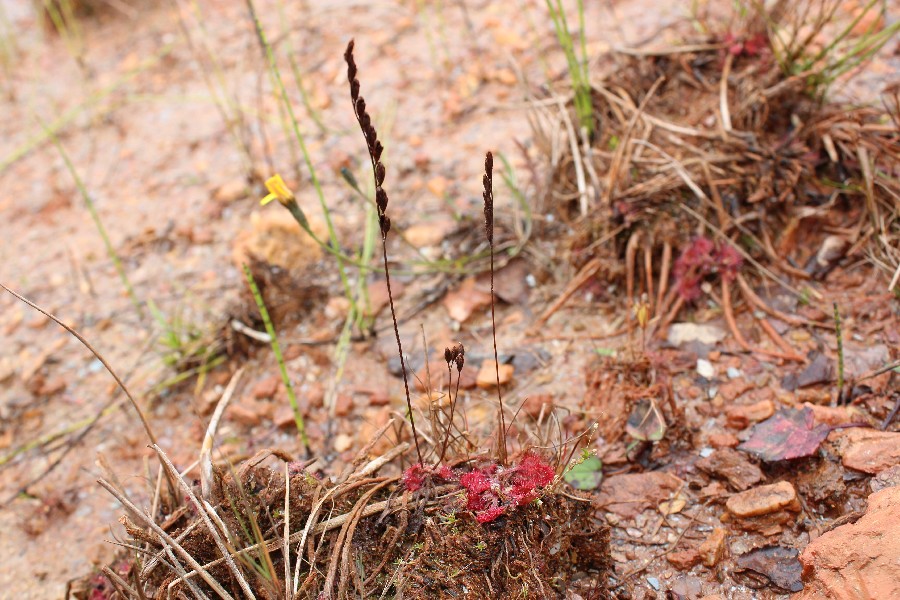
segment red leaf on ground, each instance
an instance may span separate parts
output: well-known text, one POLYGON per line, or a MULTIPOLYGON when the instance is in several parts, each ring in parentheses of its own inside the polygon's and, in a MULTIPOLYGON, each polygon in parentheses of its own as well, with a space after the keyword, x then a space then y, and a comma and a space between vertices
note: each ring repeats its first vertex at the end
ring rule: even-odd
POLYGON ((770 462, 812 456, 817 450, 831 429, 828 425, 815 425, 813 411, 807 407, 801 410, 788 408, 780 410, 770 417, 754 426, 749 439, 738 446, 739 450, 754 454, 763 460, 770 462))

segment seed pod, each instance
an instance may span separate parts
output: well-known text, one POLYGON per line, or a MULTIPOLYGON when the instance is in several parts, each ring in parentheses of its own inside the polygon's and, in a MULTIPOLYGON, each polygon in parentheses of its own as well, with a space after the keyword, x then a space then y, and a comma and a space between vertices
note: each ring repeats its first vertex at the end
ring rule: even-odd
POLYGON ((384 189, 379 186, 376 190, 376 204, 380 213, 382 214, 385 212, 388 202, 388 198, 387 194, 384 189))

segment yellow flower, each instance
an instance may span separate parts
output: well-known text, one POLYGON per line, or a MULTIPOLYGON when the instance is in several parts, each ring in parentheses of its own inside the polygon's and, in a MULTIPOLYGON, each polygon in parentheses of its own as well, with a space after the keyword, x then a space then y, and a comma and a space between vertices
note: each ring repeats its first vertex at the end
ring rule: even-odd
POLYGON ((286 206, 295 200, 294 194, 287 186, 283 179, 279 174, 275 174, 264 182, 269 193, 261 200, 261 204, 265 205, 272 201, 277 199, 281 203, 286 206))
POLYGON ((650 319, 650 312, 649 314, 650 307, 648 298, 646 293, 643 293, 640 302, 634 306, 634 313, 638 321, 639 326, 643 329, 647 329, 646 328, 650 319))

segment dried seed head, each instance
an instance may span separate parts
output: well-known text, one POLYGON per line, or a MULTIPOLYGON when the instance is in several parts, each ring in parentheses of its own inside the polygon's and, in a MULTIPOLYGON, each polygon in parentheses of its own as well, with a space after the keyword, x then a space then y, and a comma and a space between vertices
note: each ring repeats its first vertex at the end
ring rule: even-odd
POLYGON ((386 172, 384 165, 381 162, 377 162, 375 168, 375 182, 376 186, 381 186, 385 178, 386 172))
POLYGON ((444 359, 448 366, 449 368, 450 363, 454 361, 455 357, 452 352, 450 348, 445 348, 444 355, 444 359))
POLYGON ((380 161, 381 156, 383 151, 383 147, 380 141, 376 140, 374 146, 372 153, 373 158, 376 162, 380 161))
POLYGON ((357 98, 359 97, 360 85, 359 81, 354 78, 350 80, 351 94, 351 100, 355 103, 357 98))
POLYGON ((460 372, 463 368, 465 360, 463 354, 461 354, 456 357, 456 364, 458 372, 460 372))
POLYGON ((381 215, 379 219, 381 231, 383 236, 387 235, 391 228, 391 223, 390 218, 385 215, 381 215))
POLYGON ((344 54, 344 58, 347 64, 348 68, 348 80, 353 81, 355 78, 357 73, 357 69, 353 55, 354 45, 355 44, 353 39, 351 39, 348 44, 344 54))
POLYGON ((376 189, 376 204, 381 215, 385 212, 388 202, 388 198, 387 194, 383 188, 379 186, 376 189))
POLYGON ((485 160, 485 173, 483 177, 483 184, 484 190, 483 195, 484 205, 485 227, 486 236, 489 243, 493 244, 494 225, 493 224, 493 205, 492 182, 493 156, 491 152, 487 152, 485 160))

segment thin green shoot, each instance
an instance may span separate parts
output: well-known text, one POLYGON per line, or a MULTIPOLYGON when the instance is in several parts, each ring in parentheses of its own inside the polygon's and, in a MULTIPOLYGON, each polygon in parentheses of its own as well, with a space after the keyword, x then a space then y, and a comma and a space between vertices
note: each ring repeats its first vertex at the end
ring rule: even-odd
POLYGON ((83 51, 83 38, 70 0, 43 0, 43 7, 53 26, 62 40, 72 58, 81 66, 83 51))
MULTIPOLYGON (((329 130, 325 124, 319 113, 312 104, 305 86, 303 77, 298 64, 295 58, 295 51, 289 30, 285 35, 284 39, 287 45, 287 54, 290 67, 298 89, 300 93, 302 102, 308 114, 322 134, 327 133, 329 130)), ((283 23, 288 23, 283 0, 279 0, 278 7, 280 18, 283 23)))
POLYGON ((309 451, 309 442, 305 428, 305 423, 299 407, 292 383, 288 375, 285 363, 272 321, 261 294, 248 266, 244 264, 243 269, 252 294, 259 310, 269 337, 271 346, 279 366, 281 377, 287 391, 288 398, 294 415, 295 425, 307 452, 309 451))
POLYGON ((498 152, 497 155, 503 165, 503 169, 500 174, 506 186, 515 200, 515 204, 517 211, 514 224, 519 243, 513 250, 509 250, 512 257, 517 254, 528 240, 531 235, 533 227, 533 216, 531 207, 517 180, 515 172, 511 164, 503 153, 498 152))
POLYGON ((207 374, 213 369, 224 362, 225 357, 222 353, 222 346, 211 332, 182 317, 180 312, 176 312, 171 318, 165 315, 152 299, 148 299, 147 304, 149 311, 159 327, 160 332, 157 338, 157 345, 163 364, 177 373, 153 387, 154 394, 197 376, 195 394, 202 389, 207 374))
MULTIPOLYGON (((239 506, 235 504, 235 499, 228 492, 228 500, 233 515, 238 522, 244 535, 244 539, 251 543, 259 549, 259 559, 255 558, 252 553, 240 553, 237 557, 239 561, 253 570, 260 579, 264 587, 268 588, 274 593, 277 581, 276 572, 265 539, 260 528, 254 511, 239 479, 232 469, 233 478, 239 487, 239 506)), ((242 547, 247 545, 240 538, 237 545, 233 540, 229 540, 232 546, 242 547)), ((228 532, 230 538, 232 533, 228 532)))
POLYGON ((196 0, 192 0, 191 5, 200 33, 200 40, 204 52, 203 56, 195 45, 189 28, 179 2, 178 13, 180 26, 184 37, 196 61, 205 84, 224 123, 233 139, 242 159, 244 168, 248 173, 252 170, 253 162, 249 145, 242 135, 241 127, 244 122, 243 110, 236 98, 231 98, 227 89, 225 76, 221 65, 208 43, 208 33, 204 25, 205 20, 201 10, 196 0), (212 68, 208 68, 200 59, 205 59, 212 68))
POLYGON ((837 400, 839 404, 843 401, 844 389, 844 377, 845 373, 844 368, 844 357, 843 340, 841 324, 841 320, 838 303, 834 301, 833 306, 838 358, 838 378, 837 385, 838 389, 837 396, 837 400))
POLYGON ((576 54, 575 46, 562 4, 562 0, 546 0, 555 31, 566 58, 574 92, 574 101, 576 113, 580 127, 587 132, 588 138, 592 137, 594 128, 593 110, 586 47, 584 7, 583 0, 578 0, 579 34, 579 47, 582 55, 580 61, 576 54))
POLYGON ((345 268, 344 261, 339 251, 340 245, 333 224, 328 206, 321 186, 301 131, 272 49, 258 16, 252 0, 245 0, 260 43, 263 48, 271 70, 274 75, 282 101, 289 115, 295 137, 300 148, 312 182, 317 194, 328 230, 330 246, 338 252, 337 259, 339 274, 346 296, 351 303, 351 310, 355 313, 357 309, 345 268))
POLYGON ((82 180, 65 150, 59 140, 54 133, 47 129, 43 122, 38 121, 45 130, 56 147, 75 183, 78 190, 84 201, 89 213, 104 244, 108 255, 124 286, 128 295, 140 318, 144 318, 143 304, 138 298, 126 273, 122 262, 111 241, 96 209, 93 199, 87 190, 82 180))
POLYGON ((146 59, 115 81, 92 94, 83 102, 69 109, 47 125, 42 125, 41 133, 37 134, 26 141, 0 162, 0 175, 12 165, 39 147, 47 141, 52 139, 67 125, 86 109, 94 105, 117 90, 125 83, 145 70, 153 66, 172 51, 175 43, 169 43, 162 47, 158 53, 146 59))
POLYGON ((19 50, 16 40, 14 30, 2 3, 0 3, 0 63, 6 76, 4 79, 7 93, 11 98, 15 90, 11 75, 11 70, 16 61, 19 50))

